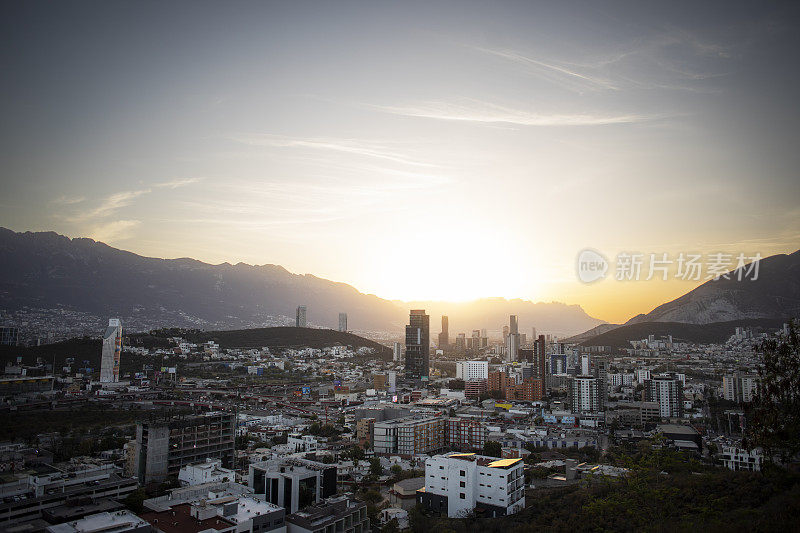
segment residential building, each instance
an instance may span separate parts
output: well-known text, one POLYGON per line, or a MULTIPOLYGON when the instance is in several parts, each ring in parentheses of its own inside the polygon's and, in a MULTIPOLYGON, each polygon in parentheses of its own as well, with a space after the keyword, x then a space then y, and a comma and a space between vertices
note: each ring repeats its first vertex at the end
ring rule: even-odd
POLYGON ((399 362, 402 360, 403 352, 403 348, 402 343, 396 342, 394 343, 393 352, 393 361, 395 362, 399 362))
POLYGON ((376 421, 375 418, 363 418, 358 420, 356 424, 356 433, 359 443, 373 443, 373 428, 376 421))
POLYGON ((480 398, 480 396, 488 392, 488 386, 487 379, 473 379, 465 381, 465 398, 470 399, 475 399, 480 398))
POLYGON ((723 376, 723 396, 725 400, 741 403, 751 403, 758 386, 759 378, 757 374, 749 373, 736 373, 723 376))
POLYGON ((599 379, 591 376, 576 376, 569 381, 569 387, 568 391, 571 409, 573 413, 589 413, 598 412, 603 409, 605 396, 601 393, 601 388, 603 384, 599 379))
POLYGON ((233 413, 219 412, 209 412, 202 414, 175 417, 165 420, 156 419, 137 423, 137 430, 134 463, 134 468, 140 483, 165 480, 168 476, 177 476, 182 467, 200 462, 209 458, 221 460, 224 466, 232 466, 235 443, 235 417, 233 413))
POLYGON ((121 500, 139 487, 136 479, 121 476, 121 469, 110 464, 105 465, 81 464, 50 465, 39 464, 23 471, 16 472, 0 485, 0 512, 0 524, 5 524, 41 518, 44 512, 59 506, 70 500, 112 498, 121 500))
POLYGON ((117 533, 151 533, 155 531, 152 525, 128 510, 119 510, 111 512, 103 512, 87 516, 78 520, 51 526, 45 530, 49 533, 98 533, 102 532, 117 533))
POLYGON ((253 491, 246 486, 236 483, 211 483, 171 490, 168 495, 144 500, 145 511, 139 515, 162 532, 168 533, 286 533, 285 509, 253 495, 253 491))
POLYGON ((418 500, 424 507, 447 515, 452 518, 462 517, 473 512, 491 517, 511 515, 525 508, 523 462, 521 458, 509 459, 501 459, 468 453, 453 453, 455 454, 433 456, 426 460, 425 471, 425 487, 418 492, 418 500))
POLYGON ((645 396, 645 401, 658 402, 660 410, 660 414, 662 418, 680 418, 683 414, 683 393, 682 382, 673 374, 661 374, 652 376, 644 382, 645 396))
POLYGON ((253 489, 256 496, 262 495, 265 500, 275 505, 285 508, 288 513, 294 513, 308 505, 318 502, 325 498, 335 495, 336 489, 337 470, 336 466, 310 460, 292 457, 284 457, 262 462, 253 463, 249 464, 249 486, 253 489))
POLYGON ((411 310, 409 323, 406 327, 405 344, 406 348, 405 359, 405 370, 407 378, 422 380, 427 381, 429 376, 430 326, 429 321, 429 317, 424 310, 411 310))
POLYGON ((763 453, 761 449, 757 448, 749 451, 745 449, 734 446, 724 447, 722 451, 721 458, 724 466, 732 470, 739 471, 743 470, 752 471, 760 471, 763 460, 763 453))
POLYGON ((100 375, 100 383, 115 383, 119 381, 120 361, 122 346, 122 327, 119 319, 111 318, 103 336, 100 375))
POLYGON ((447 445, 454 449, 465 451, 476 450, 482 449, 487 440, 488 430, 485 424, 476 419, 461 417, 452 417, 447 419, 446 424, 446 439, 447 445))
POLYGON ((357 501, 345 496, 335 498, 331 498, 326 501, 307 507, 300 511, 292 514, 286 518, 287 533, 367 533, 370 529, 370 523, 367 513, 366 503, 357 501))
POLYGON ((434 417, 412 417, 376 422, 373 429, 373 449, 376 454, 397 455, 408 457, 422 453, 431 453, 441 451, 445 445, 446 419, 435 415, 434 417))
POLYGON ((464 380, 465 382, 471 380, 484 380, 488 379, 488 361, 458 361, 456 364, 456 378, 464 380))
POLYGON ((232 469, 223 468, 221 460, 208 458, 205 462, 182 467, 179 472, 178 479, 183 486, 190 486, 208 483, 219 483, 231 481, 235 481, 235 473, 232 469))

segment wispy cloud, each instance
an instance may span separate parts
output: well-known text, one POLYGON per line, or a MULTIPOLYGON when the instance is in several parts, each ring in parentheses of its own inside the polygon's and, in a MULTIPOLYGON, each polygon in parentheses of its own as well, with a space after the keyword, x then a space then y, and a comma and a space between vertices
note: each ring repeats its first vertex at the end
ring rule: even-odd
POLYGON ((190 178, 183 178, 175 179, 170 181, 158 183, 154 184, 155 187, 160 188, 176 189, 177 188, 182 187, 196 183, 201 182, 203 178, 194 177, 190 178))
POLYGON ((554 61, 546 61, 524 55, 517 51, 506 49, 489 49, 476 47, 475 49, 485 53, 506 59, 536 71, 544 77, 556 82, 569 82, 570 88, 579 89, 596 89, 619 90, 619 86, 611 80, 597 75, 581 72, 567 64, 554 61))
POLYGON ((472 99, 455 102, 439 101, 417 103, 406 105, 384 106, 373 105, 369 107, 382 111, 399 115, 445 120, 485 123, 500 123, 524 126, 597 126, 615 124, 630 124, 654 119, 660 117, 637 114, 568 113, 539 113, 507 107, 472 99))
POLYGON ((98 241, 106 242, 106 243, 128 238, 132 236, 132 230, 142 223, 138 220, 119 220, 97 225, 89 234, 90 237, 98 241))
POLYGON ((59 205, 72 205, 80 203, 87 199, 83 196, 68 196, 64 195, 51 201, 52 204, 59 205))
POLYGON ((152 189, 146 189, 134 190, 115 193, 101 200, 100 205, 91 210, 83 211, 67 219, 71 222, 79 222, 106 217, 112 214, 117 210, 121 208, 129 205, 137 198, 143 195, 150 193, 152 189))
POLYGON ((331 151, 350 154, 415 166, 428 167, 434 167, 435 165, 412 158, 384 144, 357 139, 302 138, 298 138, 269 134, 237 136, 234 140, 248 145, 283 148, 300 148, 331 151))

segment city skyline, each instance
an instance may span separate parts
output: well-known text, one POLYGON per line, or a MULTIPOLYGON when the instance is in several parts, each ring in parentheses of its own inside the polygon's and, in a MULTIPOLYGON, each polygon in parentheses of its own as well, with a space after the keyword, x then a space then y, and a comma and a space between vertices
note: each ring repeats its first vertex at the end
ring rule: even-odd
POLYGON ((3 86, 4 197, 0 225, 19 231, 55 231, 73 237, 91 237, 140 254, 158 257, 191 257, 214 263, 280 264, 291 271, 349 283, 363 292, 399 301, 465 301, 488 296, 580 304, 590 316, 619 323, 687 292, 704 280, 581 283, 574 274, 578 252, 591 247, 612 258, 621 252, 771 255, 796 251, 800 242, 799 184, 796 179, 798 127, 795 9, 782 5, 686 4, 687 9, 607 3, 593 6, 473 5, 457 10, 456 4, 242 5, 236 10, 212 4, 50 5, 29 2, 12 5, 4 22, 3 68, 16 74, 3 86), (398 250, 411 248, 430 260, 411 265, 395 259, 398 250), (483 253, 461 257, 478 245, 483 253))

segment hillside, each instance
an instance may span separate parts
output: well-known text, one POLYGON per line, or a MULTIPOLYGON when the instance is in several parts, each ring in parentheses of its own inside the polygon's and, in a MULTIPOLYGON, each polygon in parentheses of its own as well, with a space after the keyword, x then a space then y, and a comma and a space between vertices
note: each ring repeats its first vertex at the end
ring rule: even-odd
MULTIPOLYGON (((267 347, 274 348, 299 348, 303 347, 318 348, 336 345, 373 348, 377 351, 376 357, 390 358, 392 354, 390 348, 353 334, 326 329, 282 327, 241 330, 219 331, 186 331, 182 332, 166 330, 155 335, 134 333, 126 336, 126 343, 135 346, 169 346, 168 337, 179 334, 191 342, 201 343, 213 340, 223 348, 240 348, 267 347)), ((102 347, 99 338, 73 338, 65 341, 40 346, 18 347, 0 346, 0 363, 14 362, 19 355, 25 364, 34 364, 39 357, 46 363, 52 363, 54 358, 57 366, 62 365, 67 357, 74 357, 77 365, 89 360, 89 366, 99 368, 102 347)), ((131 359, 127 355, 123 360, 123 370, 128 370, 125 359, 131 359)))
MULTIPOLYGON (((360 292, 347 284, 330 281, 308 274, 294 274, 277 265, 220 264, 213 265, 192 259, 164 259, 145 257, 85 238, 69 238, 53 233, 18 233, 0 227, 0 309, 13 312, 26 308, 36 310, 39 327, 43 333, 56 329, 68 319, 79 324, 70 330, 71 337, 102 332, 110 316, 120 317, 126 330, 146 331, 163 327, 176 327, 212 330, 245 329, 293 324, 297 305, 306 305, 308 324, 336 329, 339 312, 347 312, 349 329, 356 331, 401 332, 408 319, 408 310, 419 306, 415 303, 394 302, 360 292)), ((519 314, 522 327, 528 324, 549 332, 572 334, 585 330, 602 322, 587 315, 580 307, 554 303, 534 303, 524 300, 489 299, 463 304, 428 302, 421 306, 431 313, 432 339, 438 331, 439 314, 450 314, 453 338, 458 327, 465 332, 478 328, 497 330, 508 321, 508 314, 519 314)), ((34 321, 26 318, 30 328, 34 321)))
POLYGON ((648 322, 679 322, 695 324, 705 324, 745 319, 768 318, 787 318, 800 316, 800 250, 788 255, 784 254, 774 255, 760 260, 758 279, 752 280, 746 278, 740 281, 736 279, 736 274, 732 271, 729 279, 710 280, 684 295, 674 300, 661 305, 646 314, 638 315, 625 324, 634 324, 648 322))
POLYGON ((634 340, 646 339, 651 334, 657 337, 672 335, 675 342, 710 343, 722 343, 728 340, 738 326, 751 326, 756 334, 768 330, 778 329, 785 321, 781 319, 762 319, 747 319, 707 324, 692 324, 673 322, 649 322, 625 325, 587 339, 579 344, 586 346, 609 346, 621 348, 631 346, 629 341, 634 340))

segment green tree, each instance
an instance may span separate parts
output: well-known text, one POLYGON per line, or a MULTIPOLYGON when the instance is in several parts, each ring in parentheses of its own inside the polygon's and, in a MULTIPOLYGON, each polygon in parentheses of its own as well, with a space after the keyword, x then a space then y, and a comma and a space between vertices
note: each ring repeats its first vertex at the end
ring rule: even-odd
POLYGON ((369 473, 374 476, 379 477, 383 475, 384 469, 381 464, 380 459, 374 456, 370 461, 369 473))
POLYGON ((502 453, 502 446, 499 442, 495 441, 486 441, 486 442, 483 448, 483 455, 493 457, 501 457, 502 453))
POLYGON ((788 338, 778 341, 770 339, 763 342, 760 347, 764 365, 759 370, 759 382, 754 399, 749 410, 749 426, 746 431, 745 446, 751 449, 758 447, 763 448, 765 460, 769 461, 776 455, 783 464, 794 457, 800 450, 800 342, 794 321, 791 321, 788 338))

